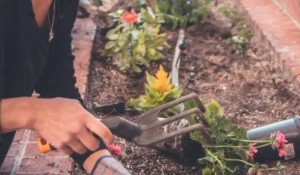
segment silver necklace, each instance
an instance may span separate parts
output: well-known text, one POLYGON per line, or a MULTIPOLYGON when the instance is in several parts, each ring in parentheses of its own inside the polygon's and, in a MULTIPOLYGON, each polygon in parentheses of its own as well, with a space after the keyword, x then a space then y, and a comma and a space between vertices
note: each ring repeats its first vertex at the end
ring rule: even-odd
POLYGON ((48 11, 48 19, 50 31, 49 34, 49 42, 51 42, 51 41, 54 37, 53 26, 54 26, 55 12, 55 0, 53 0, 54 2, 53 7, 53 11, 52 24, 50 24, 50 20, 49 13, 48 11))

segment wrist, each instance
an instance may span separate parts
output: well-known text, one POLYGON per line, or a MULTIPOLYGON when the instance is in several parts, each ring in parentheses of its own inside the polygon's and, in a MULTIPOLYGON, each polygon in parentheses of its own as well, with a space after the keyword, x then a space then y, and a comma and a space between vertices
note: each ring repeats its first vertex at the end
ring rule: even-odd
POLYGON ((33 129, 33 128, 35 121, 35 112, 33 107, 37 105, 34 104, 36 103, 36 99, 27 97, 21 97, 17 98, 3 99, 1 102, 1 132, 5 133, 13 131, 20 129, 33 129))
POLYGON ((24 109, 24 113, 25 115, 22 128, 27 129, 36 129, 36 124, 38 119, 40 115, 40 110, 38 106, 42 106, 43 104, 41 100, 36 98, 27 98, 29 99, 24 99, 24 101, 22 103, 22 109, 24 109))

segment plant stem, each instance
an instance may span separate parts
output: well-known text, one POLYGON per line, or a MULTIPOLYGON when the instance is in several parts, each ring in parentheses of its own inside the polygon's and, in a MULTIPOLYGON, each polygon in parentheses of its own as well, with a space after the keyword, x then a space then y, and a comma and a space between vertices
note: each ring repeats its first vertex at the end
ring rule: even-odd
POLYGON ((231 140, 236 141, 244 142, 251 143, 268 143, 272 141, 273 140, 252 140, 238 139, 230 138, 231 140))
POLYGON ((259 169, 259 171, 277 171, 279 169, 275 168, 269 168, 265 169, 259 169))
POLYGON ((222 162, 220 161, 218 157, 213 154, 213 153, 206 149, 207 154, 208 154, 216 160, 219 164, 222 170, 224 169, 222 162))
POLYGON ((202 146, 205 148, 239 148, 243 147, 248 148, 248 146, 237 146, 223 145, 218 145, 216 146, 202 146))
POLYGON ((243 160, 238 159, 234 159, 220 158, 227 161, 235 162, 239 162, 243 163, 252 167, 256 166, 252 164, 243 160))
POLYGON ((272 144, 271 142, 269 143, 268 143, 254 147, 256 148, 260 148, 268 146, 272 144))

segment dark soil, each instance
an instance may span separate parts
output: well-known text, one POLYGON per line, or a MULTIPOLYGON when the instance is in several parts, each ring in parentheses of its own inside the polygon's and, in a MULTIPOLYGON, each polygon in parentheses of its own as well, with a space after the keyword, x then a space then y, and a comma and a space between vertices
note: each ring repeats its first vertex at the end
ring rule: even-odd
MULTIPOLYGON (((300 99, 296 92, 294 85, 282 78, 279 66, 276 62, 271 59, 271 52, 268 50, 254 37, 246 50, 244 55, 233 55, 234 47, 228 44, 226 37, 235 34, 235 30, 226 27, 227 22, 223 20, 216 20, 213 16, 209 23, 199 24, 188 27, 186 31, 185 43, 189 54, 181 56, 180 80, 185 86, 188 82, 187 76, 191 73, 196 73, 196 80, 184 89, 184 94, 195 93, 199 93, 200 97, 208 101, 214 99, 218 101, 224 109, 226 115, 233 123, 238 124, 248 129, 291 118, 294 114, 300 112, 299 99, 300 99), (219 65, 219 66, 214 65, 200 58, 204 58, 219 65)), ((137 115, 129 112, 123 113, 116 111, 112 111, 105 114, 95 112, 93 106, 106 100, 111 99, 121 99, 126 100, 137 97, 144 92, 145 77, 143 75, 134 77, 122 73, 112 64, 113 60, 109 57, 100 57, 99 54, 104 47, 106 41, 105 34, 107 25, 101 17, 95 19, 98 26, 94 49, 94 53, 90 75, 88 99, 88 108, 94 115, 100 118, 104 118, 116 115, 135 121, 137 115)), ((188 164, 177 158, 148 147, 139 147, 136 145, 116 137, 116 144, 122 147, 122 155, 118 158, 126 168, 134 174, 144 174, 148 175, 153 174, 175 174, 186 175, 201 174, 201 168, 196 164, 188 164)), ((168 43, 174 47, 165 51, 166 59, 153 63, 147 70, 153 74, 157 71, 159 64, 162 64, 167 71, 171 72, 171 65, 177 38, 177 32, 168 31, 168 43)), ((289 174, 298 174, 300 167, 300 163, 293 161, 287 161, 283 164, 287 166, 289 174)), ((196 152, 196 149, 189 149, 190 155, 196 152)))

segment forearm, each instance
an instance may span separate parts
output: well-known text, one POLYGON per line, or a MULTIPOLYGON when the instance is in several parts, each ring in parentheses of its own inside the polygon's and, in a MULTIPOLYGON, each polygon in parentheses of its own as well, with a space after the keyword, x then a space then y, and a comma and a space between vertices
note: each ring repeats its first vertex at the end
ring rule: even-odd
POLYGON ((17 130, 18 129, 32 129, 32 128, 34 124, 34 111, 35 105, 33 104, 38 104, 36 99, 28 97, 21 97, 17 98, 3 99, 0 102, 0 109, 1 107, 0 114, 0 132, 2 133, 6 133, 17 130))
POLYGON ((107 175, 105 174, 118 175, 132 175, 123 167, 124 166, 120 163, 113 157, 111 155, 107 150, 101 150, 94 153, 88 158, 85 161, 83 166, 86 171, 87 172, 91 175, 96 175, 100 174, 107 175))

